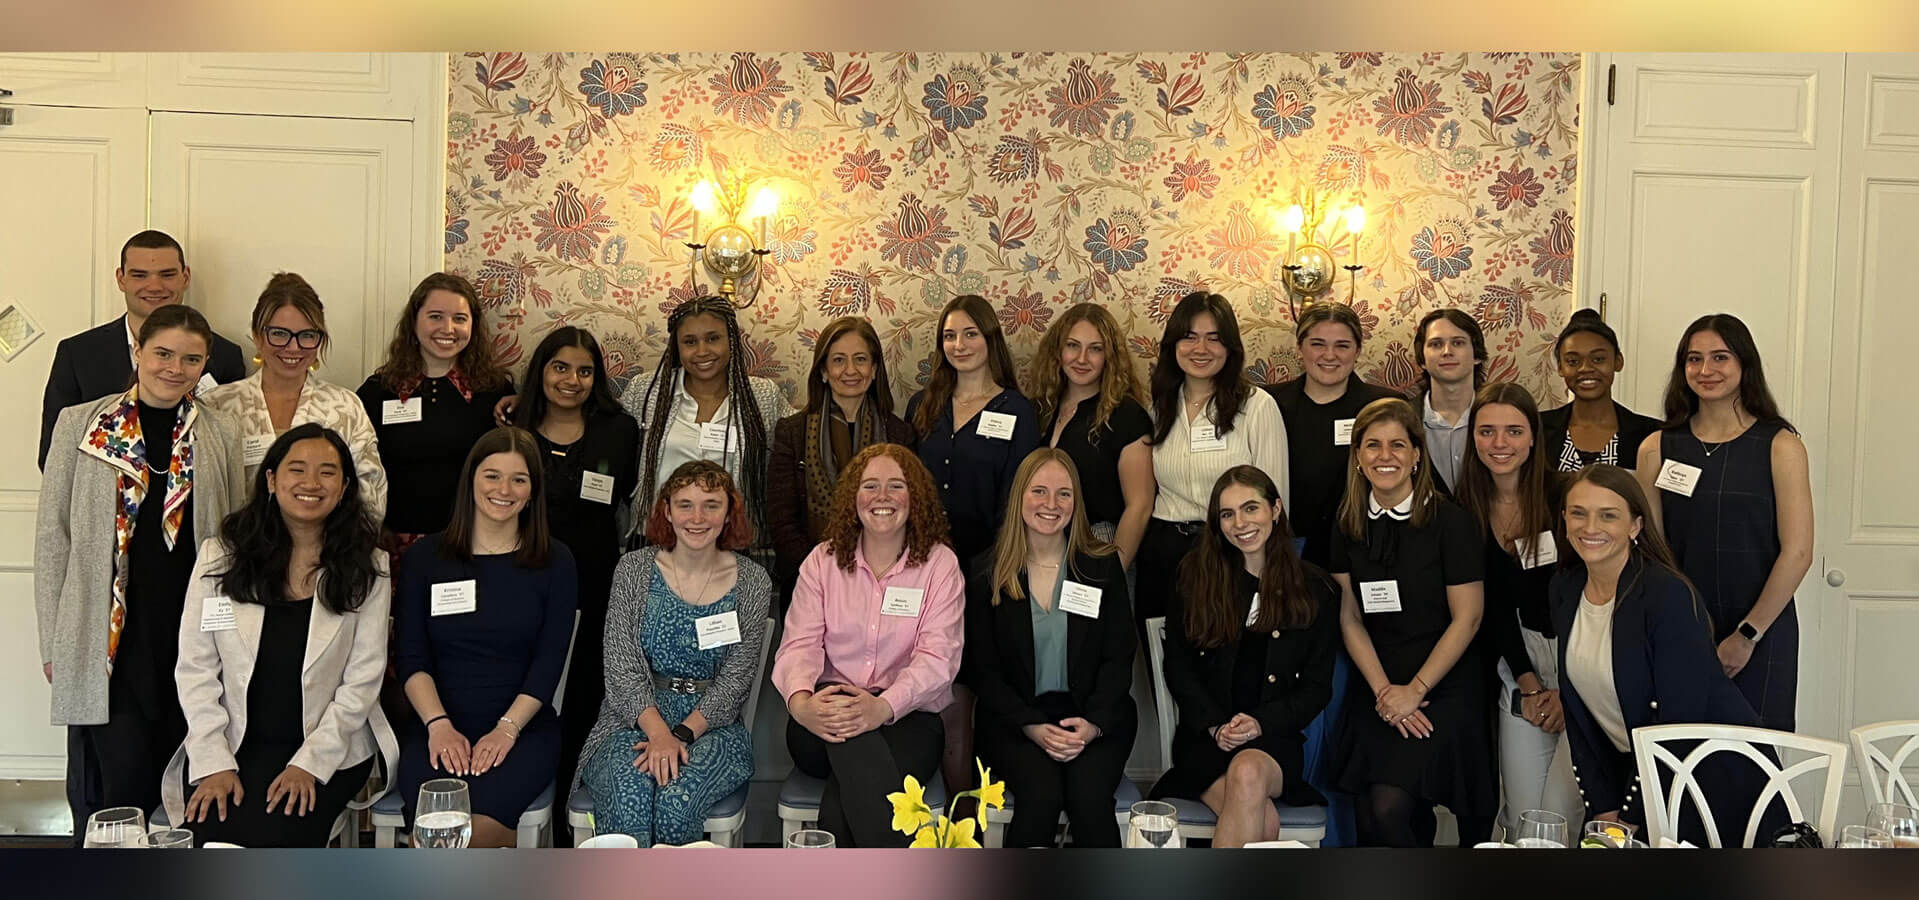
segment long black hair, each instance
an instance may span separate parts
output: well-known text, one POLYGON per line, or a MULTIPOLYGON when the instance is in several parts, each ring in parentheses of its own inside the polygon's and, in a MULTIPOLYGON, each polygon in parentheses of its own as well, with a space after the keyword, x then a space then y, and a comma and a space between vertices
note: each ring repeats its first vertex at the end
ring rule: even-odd
POLYGON ((590 331, 576 326, 564 326, 546 335, 531 356, 520 385, 514 420, 516 427, 535 432, 544 419, 550 405, 544 389, 544 370, 561 349, 572 347, 585 350, 593 363, 593 381, 582 407, 583 417, 590 419, 604 412, 618 411, 621 407, 612 392, 600 345, 590 331))
POLYGON ((1767 383, 1756 342, 1744 322, 1732 314, 1719 313, 1702 316, 1691 323, 1678 342, 1672 371, 1664 400, 1665 419, 1661 428, 1672 429, 1684 425, 1699 409, 1699 397, 1687 382, 1686 364, 1692 338, 1700 332, 1710 331, 1719 336, 1738 361, 1741 369, 1739 400, 1746 412, 1762 423, 1777 424, 1796 433, 1796 429, 1782 415, 1767 383))
POLYGON ((1216 435, 1222 438, 1232 430, 1241 407, 1254 389, 1245 372, 1245 350, 1240 330, 1230 302, 1221 295, 1201 291, 1188 294, 1180 300, 1169 317, 1159 345, 1158 357, 1150 376, 1150 396, 1155 423, 1150 443, 1157 445, 1165 440, 1180 414, 1180 391, 1186 377, 1177 360, 1177 346, 1192 329, 1195 318, 1202 313, 1211 314, 1227 354, 1220 371, 1212 377, 1214 389, 1211 401, 1215 414, 1216 435))
MULTIPOLYGON (((661 447, 673 410, 678 372, 683 368, 679 348, 679 329, 688 318, 708 314, 723 322, 729 350, 727 374, 731 414, 741 436, 742 471, 749 510, 762 510, 766 496, 766 464, 769 449, 768 424, 764 422, 747 373, 747 354, 735 308, 727 299, 716 296, 702 296, 681 303, 667 316, 667 346, 642 396, 651 409, 643 424, 645 439, 642 458, 640 495, 649 509, 663 474, 658 472, 661 447)), ((638 418, 641 406, 631 410, 638 418)))
POLYGON ((276 471, 295 443, 307 440, 325 439, 338 454, 342 483, 341 499, 323 523, 320 562, 321 579, 316 599, 331 612, 339 615, 359 609, 380 573, 373 555, 380 528, 362 497, 360 481, 348 446, 340 435, 321 424, 305 423, 288 430, 269 447, 256 475, 248 503, 224 518, 219 533, 228 552, 228 569, 217 574, 221 592, 234 601, 265 605, 284 601, 294 540, 266 480, 276 471))

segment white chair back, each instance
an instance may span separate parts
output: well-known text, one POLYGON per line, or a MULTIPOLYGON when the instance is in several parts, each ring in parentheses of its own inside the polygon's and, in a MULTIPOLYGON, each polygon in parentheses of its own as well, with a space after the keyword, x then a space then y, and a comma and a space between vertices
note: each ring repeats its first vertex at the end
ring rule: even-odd
POLYGON ((741 720, 749 734, 752 730, 762 686, 767 679, 766 666, 774 631, 775 621, 773 617, 767 617, 758 653, 758 661, 753 682, 741 713, 741 720))
POLYGON ((1733 753, 1747 758, 1765 774, 1767 780, 1748 815, 1746 831, 1736 846, 1753 847, 1762 814, 1777 798, 1782 800, 1793 822, 1811 821, 1823 839, 1834 840, 1848 747, 1838 742, 1761 728, 1704 724, 1677 724, 1637 728, 1632 734, 1648 829, 1648 846, 1659 846, 1663 837, 1678 839, 1678 824, 1689 800, 1704 825, 1711 847, 1725 846, 1711 803, 1696 780, 1700 765, 1716 753, 1733 753), (1809 818, 1793 787, 1796 779, 1823 774, 1818 816, 1809 818), (1780 751, 1798 751, 1808 758, 1782 767, 1759 749, 1762 744, 1780 751), (1682 759, 1666 745, 1677 742, 1698 742, 1682 759), (1662 770, 1672 772, 1671 785, 1663 787, 1662 770))
POLYGON ((1867 804, 1896 803, 1919 808, 1913 787, 1903 772, 1907 764, 1919 752, 1919 720, 1885 721, 1851 730, 1850 739, 1867 804), (1902 742, 1889 753, 1878 745, 1882 742, 1891 742, 1902 738, 1902 742))
POLYGON ((565 690, 570 674, 570 667, 579 631, 579 627, 583 613, 576 609, 572 631, 569 638, 568 648, 559 681, 555 689, 552 705, 552 709, 556 715, 561 711, 561 705, 564 699, 565 690))
POLYGON ((1166 620, 1164 615, 1147 619, 1145 625, 1150 669, 1158 726, 1159 748, 1162 765, 1170 765, 1171 760, 1170 749, 1177 715, 1164 677, 1164 644, 1166 629, 1166 620))

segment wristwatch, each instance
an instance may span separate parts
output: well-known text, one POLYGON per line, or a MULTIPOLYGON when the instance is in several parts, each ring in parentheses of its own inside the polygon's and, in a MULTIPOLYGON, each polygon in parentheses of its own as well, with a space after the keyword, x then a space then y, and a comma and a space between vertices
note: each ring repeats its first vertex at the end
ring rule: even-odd
POLYGON ((1748 621, 1742 621, 1736 629, 1739 634, 1750 642, 1755 644, 1759 641, 1761 634, 1757 628, 1748 621))
POLYGON ((673 725, 670 731, 673 736, 684 744, 689 745, 695 741, 695 736, 692 730, 683 723, 673 725))

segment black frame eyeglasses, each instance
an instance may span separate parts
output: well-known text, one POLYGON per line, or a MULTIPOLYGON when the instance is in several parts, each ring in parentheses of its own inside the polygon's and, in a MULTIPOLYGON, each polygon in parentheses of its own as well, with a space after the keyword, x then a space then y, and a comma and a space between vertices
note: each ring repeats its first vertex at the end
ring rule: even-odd
POLYGON ((264 330, 264 335, 268 344, 274 347, 284 348, 291 342, 297 341, 299 348, 307 350, 317 349, 325 340, 325 332, 317 329, 307 329, 296 332, 272 325, 264 330))

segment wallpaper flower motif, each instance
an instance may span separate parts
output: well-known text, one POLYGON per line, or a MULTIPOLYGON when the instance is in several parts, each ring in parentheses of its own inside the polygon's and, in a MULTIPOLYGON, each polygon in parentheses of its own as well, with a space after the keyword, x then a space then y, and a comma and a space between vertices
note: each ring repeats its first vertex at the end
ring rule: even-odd
POLYGON ((1329 297, 1352 300, 1368 332, 1359 372, 1373 382, 1403 387, 1417 380, 1410 331, 1436 305, 1465 308, 1486 326, 1494 374, 1518 379, 1552 405, 1560 395, 1549 346, 1572 306, 1579 64, 1577 54, 1218 53, 741 53, 472 53, 452 59, 445 265, 474 279, 492 310, 493 346, 515 363, 552 328, 579 324, 602 336, 616 382, 652 368, 664 344, 664 310, 704 289, 687 284, 692 185, 705 176, 773 186, 782 203, 767 225, 765 286, 747 313, 749 369, 779 380, 798 398, 818 329, 838 314, 871 316, 882 337, 901 401, 924 377, 939 305, 956 293, 981 293, 993 304, 1022 364, 1058 311, 1084 299, 1108 305, 1130 332, 1127 348, 1144 371, 1171 306, 1189 290, 1216 290, 1233 300, 1247 339, 1248 372, 1259 381, 1296 377, 1291 310, 1279 282, 1289 238, 1274 227, 1274 213, 1308 190, 1335 208, 1357 202, 1369 213, 1359 240, 1334 229, 1335 263, 1365 266, 1355 292, 1343 276, 1329 297))

